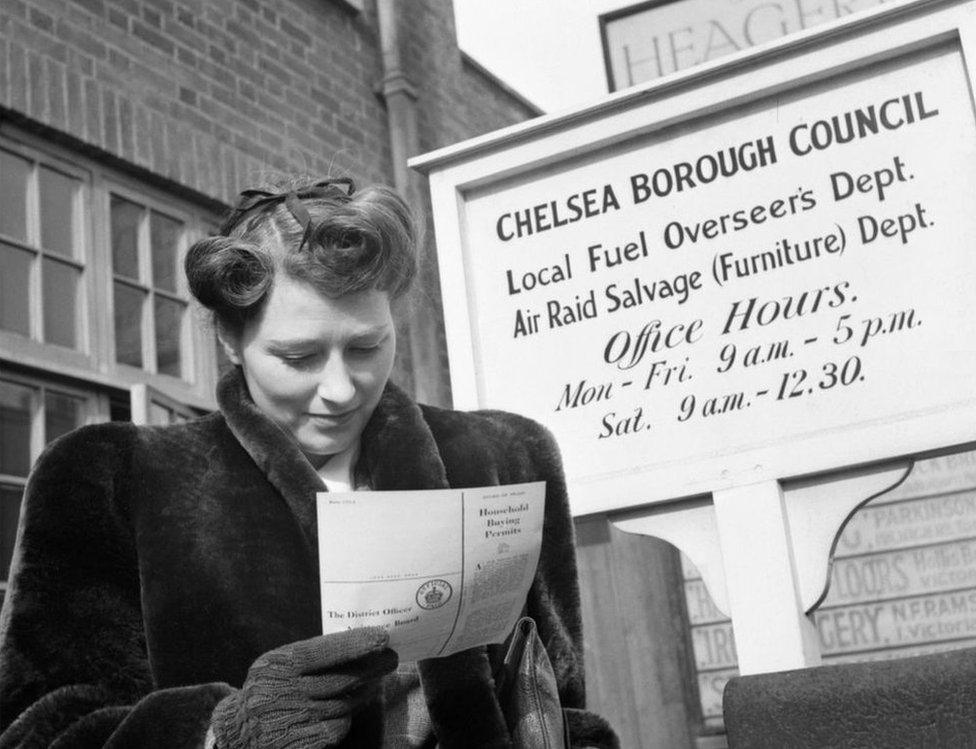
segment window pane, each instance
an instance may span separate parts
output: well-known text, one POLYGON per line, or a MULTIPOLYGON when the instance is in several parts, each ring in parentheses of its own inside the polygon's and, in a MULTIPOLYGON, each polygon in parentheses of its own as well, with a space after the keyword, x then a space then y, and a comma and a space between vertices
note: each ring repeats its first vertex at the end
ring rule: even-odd
POLYGON ((149 423, 155 425, 168 425, 172 423, 173 412, 169 409, 161 405, 154 402, 150 402, 149 407, 149 423))
POLYGON ((150 215, 151 250, 153 273, 153 287, 173 292, 177 292, 178 266, 178 243, 182 226, 181 222, 154 211, 150 215))
MULTIPOLYGON (((0 242, 0 329, 30 336, 29 298, 30 270, 33 253, 0 242)), ((0 216, 4 213, 0 209, 0 216)))
POLYGON ((69 257, 73 257, 75 217, 75 204, 74 197, 79 181, 42 166, 40 173, 40 212, 41 244, 43 248, 69 257))
POLYGON ((0 380, 0 473, 17 476, 26 477, 30 469, 31 414, 33 397, 35 389, 12 382, 0 380))
POLYGON ((20 486, 0 485, 0 580, 6 580, 9 575, 9 569, 15 541, 20 507, 23 490, 20 486))
POLYGON ((60 436, 69 432, 83 424, 83 402, 80 398, 49 391, 45 395, 45 441, 50 442, 60 436))
POLYGON ((141 327, 142 323, 142 304, 145 294, 141 291, 116 282, 114 299, 115 307, 114 320, 115 326, 116 360, 121 363, 127 364, 137 367, 143 367, 141 327))
POLYGON ((27 242, 27 182, 31 166, 30 162, 9 152, 0 150, 0 221, 0 232, 22 241, 27 242))
POLYGON ((182 377, 181 348, 183 320, 185 309, 185 304, 157 296, 155 300, 155 314, 157 361, 157 372, 178 377, 182 377))
POLYGON ((78 313, 78 285, 80 270, 52 259, 45 258, 42 267, 44 338, 45 342, 75 348, 78 343, 77 329, 78 313))
POLYGON ((113 261, 113 270, 117 274, 135 279, 139 279, 138 248, 138 233, 139 223, 143 210, 141 206, 113 195, 111 199, 111 238, 113 261))
POLYGON ((109 408, 110 406, 110 413, 109 417, 110 421, 131 421, 131 405, 128 398, 120 398, 116 397, 110 397, 109 408))

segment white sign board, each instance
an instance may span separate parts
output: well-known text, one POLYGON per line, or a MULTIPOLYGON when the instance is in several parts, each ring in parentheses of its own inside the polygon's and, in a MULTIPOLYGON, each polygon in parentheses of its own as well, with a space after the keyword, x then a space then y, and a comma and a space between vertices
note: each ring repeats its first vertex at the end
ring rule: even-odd
POLYGON ((770 84, 749 65, 723 82, 706 75, 645 101, 639 97, 591 115, 550 122, 542 134, 497 156, 480 144, 466 162, 463 153, 432 179, 446 299, 466 310, 466 318, 449 305, 452 370, 459 370, 454 391, 474 405, 520 412, 550 427, 560 445, 577 513, 684 496, 736 484, 809 473, 967 442, 976 438, 976 317, 970 304, 976 283, 976 210, 976 134, 970 76, 959 42, 936 36, 925 46, 904 19, 899 29, 916 48, 894 52, 892 29, 839 45, 850 62, 839 66, 834 48, 765 67, 770 84), (619 137, 647 117, 644 132, 619 137))

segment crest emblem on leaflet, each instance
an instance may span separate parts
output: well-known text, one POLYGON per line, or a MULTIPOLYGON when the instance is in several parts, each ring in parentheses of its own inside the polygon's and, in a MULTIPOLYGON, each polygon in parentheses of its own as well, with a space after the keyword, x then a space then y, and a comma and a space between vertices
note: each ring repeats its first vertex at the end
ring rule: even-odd
POLYGON ((432 579, 422 584, 418 590, 416 596, 417 603, 422 609, 430 610, 439 608, 447 603, 450 599, 453 593, 452 587, 447 581, 440 579, 432 579))

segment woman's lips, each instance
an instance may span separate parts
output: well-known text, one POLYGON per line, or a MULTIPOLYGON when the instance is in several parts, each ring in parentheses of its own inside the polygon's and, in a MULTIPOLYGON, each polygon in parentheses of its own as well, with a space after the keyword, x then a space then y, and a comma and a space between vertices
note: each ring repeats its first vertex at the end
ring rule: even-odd
POLYGON ((324 414, 310 413, 306 414, 310 420, 314 422, 331 426, 339 426, 346 422, 356 413, 356 409, 351 410, 340 414, 324 414))

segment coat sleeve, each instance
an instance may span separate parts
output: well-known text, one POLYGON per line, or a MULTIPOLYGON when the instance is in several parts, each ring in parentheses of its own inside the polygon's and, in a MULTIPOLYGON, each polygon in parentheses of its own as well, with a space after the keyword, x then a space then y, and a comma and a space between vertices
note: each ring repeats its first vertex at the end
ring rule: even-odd
POLYGON ((41 457, 28 482, 21 513, 10 584, 0 620, 0 748, 27 746, 102 746, 183 747, 202 746, 213 706, 232 689, 223 683, 155 690, 147 654, 141 609, 138 561, 128 513, 130 454, 136 430, 130 425, 111 424, 84 428, 53 442, 41 457))

